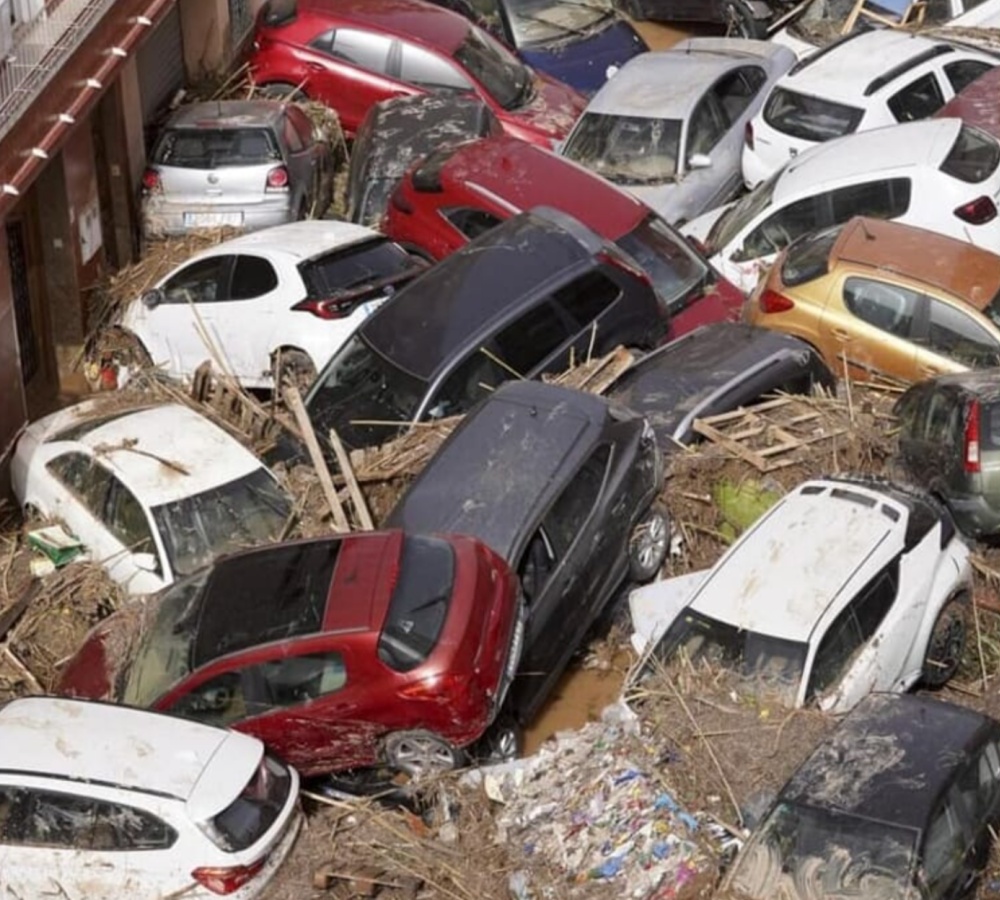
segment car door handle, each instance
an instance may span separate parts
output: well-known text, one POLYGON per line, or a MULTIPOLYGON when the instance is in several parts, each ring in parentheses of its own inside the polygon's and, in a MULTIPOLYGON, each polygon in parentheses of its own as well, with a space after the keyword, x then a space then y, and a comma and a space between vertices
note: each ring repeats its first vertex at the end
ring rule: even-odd
POLYGON ((324 72, 325 68, 321 63, 310 62, 306 64, 306 68, 311 71, 316 72, 324 72))
POLYGON ((834 336, 840 341, 845 342, 850 342, 852 338, 851 334, 841 329, 834 328, 830 330, 834 336))
POLYGON ((919 366, 919 371, 923 374, 929 376, 934 376, 941 373, 943 371, 936 367, 932 366, 924 365, 919 366))

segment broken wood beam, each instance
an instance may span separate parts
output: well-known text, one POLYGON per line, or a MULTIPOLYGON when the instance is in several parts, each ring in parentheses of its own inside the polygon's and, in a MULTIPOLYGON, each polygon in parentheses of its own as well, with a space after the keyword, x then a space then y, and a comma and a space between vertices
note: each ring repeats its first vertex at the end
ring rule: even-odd
POLYGON ((340 438, 335 429, 331 428, 329 432, 329 441, 337 459, 340 470, 343 476, 358 520, 363 530, 370 531, 374 530, 374 523, 365 498, 361 490, 349 457, 340 438))

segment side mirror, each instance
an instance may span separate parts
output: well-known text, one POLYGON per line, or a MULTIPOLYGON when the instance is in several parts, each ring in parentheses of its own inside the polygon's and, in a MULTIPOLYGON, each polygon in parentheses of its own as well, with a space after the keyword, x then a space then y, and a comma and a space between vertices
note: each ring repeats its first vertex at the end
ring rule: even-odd
POLYGON ((144 291, 141 297, 141 301, 148 309, 152 309, 165 302, 165 295, 163 290, 159 288, 144 291))
POLYGON ((137 552, 132 554, 132 561, 136 568, 142 571, 152 573, 156 573, 159 568, 158 560, 155 554, 147 552, 137 552))
POLYGON ((688 161, 688 167, 690 170, 694 170, 710 168, 712 165, 712 161, 709 155, 701 153, 696 153, 691 155, 688 161))

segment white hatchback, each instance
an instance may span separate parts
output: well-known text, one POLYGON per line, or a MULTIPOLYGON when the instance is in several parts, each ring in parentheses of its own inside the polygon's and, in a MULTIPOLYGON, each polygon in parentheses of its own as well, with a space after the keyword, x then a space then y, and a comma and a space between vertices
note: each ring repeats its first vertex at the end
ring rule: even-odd
POLYGON ((807 150, 738 201, 701 216, 679 229, 700 245, 714 267, 747 294, 753 291, 760 274, 771 265, 777 253, 802 234, 841 224, 858 215, 895 220, 950 236, 996 252, 1000 247, 1000 219, 997 208, 1000 197, 1000 145, 995 138, 954 118, 940 118, 891 126, 838 138, 807 150))
POLYGON ((89 558, 104 565, 110 576, 133 594, 151 593, 209 563, 217 555, 256 543, 277 540, 291 512, 291 500, 270 472, 252 453, 222 429, 187 406, 171 404, 140 409, 125 409, 112 401, 92 400, 60 411, 31 424, 18 441, 11 463, 11 487, 22 507, 38 516, 59 519, 83 543, 89 558))
POLYGON ((108 704, 48 697, 15 699, 0 709, 0 896, 15 898, 55 897, 92 900, 161 900, 168 897, 203 900, 223 895, 239 900, 259 897, 291 849, 301 824, 298 797, 299 777, 295 771, 267 754, 257 738, 177 718, 108 704))
POLYGON ((918 491, 875 480, 833 478, 805 482, 780 500, 740 537, 711 569, 637 588, 630 596, 634 645, 645 655, 633 678, 643 678, 655 661, 683 656, 736 670, 762 690, 778 695, 789 707, 813 703, 830 712, 846 712, 871 691, 905 691, 920 681, 937 688, 955 673, 964 649, 972 592, 970 553, 944 507, 918 491))
POLYGON ((788 161, 813 145, 852 133, 927 118, 976 78, 1000 63, 1000 57, 894 29, 879 29, 863 32, 832 45, 797 64, 779 80, 745 130, 742 154, 743 180, 751 189, 788 161))
POLYGON ((191 258, 126 307, 119 327, 136 338, 152 362, 169 376, 186 381, 206 359, 245 387, 269 389, 286 373, 302 384, 308 383, 367 315, 397 288, 424 268, 394 242, 363 226, 339 221, 307 220, 260 230, 219 244, 191 258))

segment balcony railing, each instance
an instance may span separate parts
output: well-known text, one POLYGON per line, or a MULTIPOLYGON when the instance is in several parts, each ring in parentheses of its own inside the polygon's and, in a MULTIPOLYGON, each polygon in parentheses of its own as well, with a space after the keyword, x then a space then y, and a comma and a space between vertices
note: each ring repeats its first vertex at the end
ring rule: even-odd
POLYGON ((4 136, 44 90, 70 56, 113 5, 116 0, 49 0, 47 8, 30 21, 9 26, 12 0, 0 0, 0 49, 6 52, 0 58, 0 139, 4 136))

